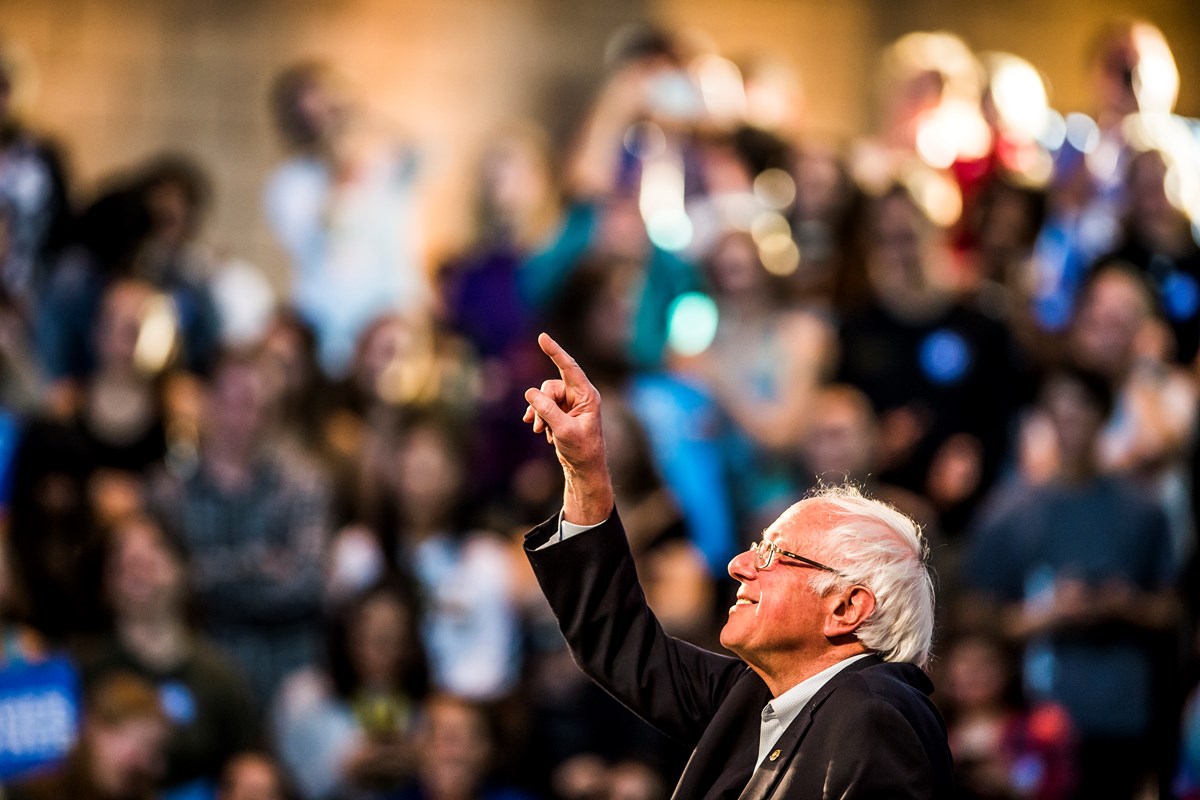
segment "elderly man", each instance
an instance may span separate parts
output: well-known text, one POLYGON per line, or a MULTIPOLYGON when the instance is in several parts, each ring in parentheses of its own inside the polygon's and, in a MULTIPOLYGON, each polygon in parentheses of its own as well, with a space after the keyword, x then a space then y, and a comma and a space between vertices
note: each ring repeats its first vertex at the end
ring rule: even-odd
POLYGON ((527 534, 526 551, 577 660, 596 681, 660 730, 695 748, 673 796, 681 800, 729 798, 949 798, 952 766, 944 725, 927 696, 933 687, 921 668, 928 660, 933 624, 933 594, 922 537, 909 518, 848 488, 831 489, 794 505, 765 531, 762 541, 729 562, 729 573, 741 584, 720 639, 739 659, 708 652, 667 636, 647 609, 614 505, 599 414, 600 397, 576 362, 545 333, 539 343, 562 376, 527 392, 526 421, 554 445, 566 478, 563 513, 527 534))

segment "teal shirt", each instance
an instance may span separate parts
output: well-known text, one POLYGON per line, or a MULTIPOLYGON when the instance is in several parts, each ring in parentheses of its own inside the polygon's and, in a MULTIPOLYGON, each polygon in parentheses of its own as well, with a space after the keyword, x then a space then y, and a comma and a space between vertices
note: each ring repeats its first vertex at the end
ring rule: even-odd
MULTIPOLYGON (((672 302, 682 294, 700 289, 701 283, 693 264, 672 253, 650 246, 643 277, 634 306, 633 328, 629 353, 630 363, 639 371, 653 370, 661 365, 668 332, 668 315, 672 302)), ((601 209, 593 203, 575 203, 569 207, 557 234, 547 246, 527 258, 517 273, 518 291, 526 305, 544 314, 592 246, 599 226, 601 209)))

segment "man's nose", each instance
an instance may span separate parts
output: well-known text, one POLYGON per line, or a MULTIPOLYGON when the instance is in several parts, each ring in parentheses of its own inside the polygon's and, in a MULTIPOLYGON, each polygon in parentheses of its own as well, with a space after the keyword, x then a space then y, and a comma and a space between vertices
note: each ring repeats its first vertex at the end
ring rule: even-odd
POLYGON ((730 576, 739 581, 751 580, 756 576, 757 572, 755 564, 755 555, 752 549, 748 548, 733 558, 729 563, 727 569, 730 576))

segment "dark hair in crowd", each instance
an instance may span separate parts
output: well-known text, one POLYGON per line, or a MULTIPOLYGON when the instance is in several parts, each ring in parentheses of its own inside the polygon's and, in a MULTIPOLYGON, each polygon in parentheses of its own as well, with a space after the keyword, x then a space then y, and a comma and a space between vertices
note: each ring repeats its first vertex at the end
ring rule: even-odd
POLYGON ((407 648, 402 657, 396 684, 414 701, 424 699, 430 691, 430 677, 427 659, 418 628, 419 605, 416 592, 407 582, 395 577, 385 577, 351 598, 334 615, 327 626, 326 645, 329 670, 336 693, 345 698, 352 698, 361 686, 361 678, 354 667, 350 639, 353 627, 367 604, 378 598, 392 599, 404 608, 407 617, 404 632, 407 648))
POLYGON ((1081 391, 1088 405, 1106 421, 1111 415, 1115 407, 1115 398, 1113 388, 1106 377, 1092 370, 1067 362, 1052 368, 1044 377, 1041 384, 1040 398, 1044 403, 1048 389, 1055 385, 1068 384, 1075 386, 1081 391))

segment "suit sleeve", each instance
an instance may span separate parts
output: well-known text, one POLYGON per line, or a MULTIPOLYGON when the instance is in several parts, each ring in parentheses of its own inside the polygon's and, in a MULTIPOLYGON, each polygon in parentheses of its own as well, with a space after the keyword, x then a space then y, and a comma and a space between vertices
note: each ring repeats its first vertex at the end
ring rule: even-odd
POLYGON ((732 686, 748 670, 740 660, 707 651, 667 635, 646 604, 619 518, 615 512, 606 523, 543 549, 539 549, 557 530, 557 517, 546 522, 526 535, 525 550, 574 657, 585 673, 639 716, 669 736, 693 747, 732 686))

